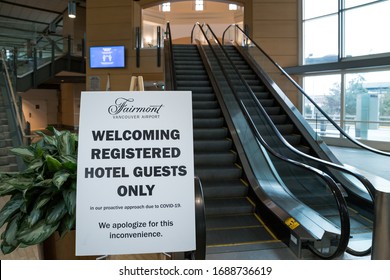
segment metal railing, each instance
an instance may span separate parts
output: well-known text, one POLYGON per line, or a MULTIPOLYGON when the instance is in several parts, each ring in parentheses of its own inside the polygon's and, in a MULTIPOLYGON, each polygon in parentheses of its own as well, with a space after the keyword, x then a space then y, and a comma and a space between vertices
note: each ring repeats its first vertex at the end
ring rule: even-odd
POLYGON ((13 83, 9 74, 8 67, 5 57, 5 54, 2 50, 0 54, 1 57, 3 72, 2 74, 4 74, 8 97, 11 108, 10 108, 16 122, 16 130, 19 137, 20 144, 28 144, 29 135, 28 126, 22 113, 21 104, 17 100, 14 89, 13 83))

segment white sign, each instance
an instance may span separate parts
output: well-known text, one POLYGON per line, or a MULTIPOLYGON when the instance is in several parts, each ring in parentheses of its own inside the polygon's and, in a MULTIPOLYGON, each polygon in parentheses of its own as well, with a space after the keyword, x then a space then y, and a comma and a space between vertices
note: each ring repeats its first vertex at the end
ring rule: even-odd
POLYGON ((82 92, 80 115, 77 182, 76 241, 76 255, 130 254, 186 251, 195 250, 195 218, 192 105, 190 92, 112 92, 82 92))

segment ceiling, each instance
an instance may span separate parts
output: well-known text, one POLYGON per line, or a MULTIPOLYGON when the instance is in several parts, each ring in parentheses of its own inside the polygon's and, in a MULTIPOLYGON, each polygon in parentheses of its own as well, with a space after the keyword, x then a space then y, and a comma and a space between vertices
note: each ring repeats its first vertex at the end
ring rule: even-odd
MULTIPOLYGON (((15 48, 22 48, 29 44, 35 45, 49 42, 57 39, 62 38, 63 24, 63 15, 67 15, 68 4, 68 0, 0 0, 0 48, 10 49, 15 48)), ((75 0, 77 6, 86 7, 86 0, 75 0)))

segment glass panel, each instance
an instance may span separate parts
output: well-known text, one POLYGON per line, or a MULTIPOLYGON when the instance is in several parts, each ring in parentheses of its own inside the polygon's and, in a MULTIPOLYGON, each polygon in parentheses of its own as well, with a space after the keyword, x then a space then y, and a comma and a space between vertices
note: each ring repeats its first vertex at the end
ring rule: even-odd
POLYGON ((345 8, 349 8, 361 5, 368 3, 378 1, 376 0, 345 0, 345 8))
POLYGON ((383 71, 379 72, 346 74, 346 87, 345 91, 346 107, 346 125, 352 128, 350 135, 357 138, 371 140, 390 141, 390 71, 383 71))
POLYGON ((304 64, 311 64, 331 62, 336 62, 338 59, 338 19, 337 15, 320 18, 304 22, 304 64))
POLYGON ((161 6, 161 8, 162 12, 169 12, 171 11, 171 7, 169 2, 167 3, 163 3, 161 6))
POLYGON ((305 19, 309 19, 311 18, 338 12, 338 0, 321 0, 323 1, 315 0, 304 0, 303 7, 303 18, 305 19))
MULTIPOLYGON (((340 73, 335 75, 317 76, 312 76, 304 77, 303 82, 305 92, 335 121, 340 125, 341 103, 341 92, 340 88, 341 82, 341 77, 340 73)), ((304 103, 304 116, 316 132, 323 136, 332 137, 339 137, 339 132, 329 124, 319 111, 308 101, 304 97, 303 105, 304 103)))
POLYGON ((349 10, 345 12, 345 56, 358 56, 390 52, 390 36, 386 35, 385 29, 390 25, 390 1, 380 3, 349 10))

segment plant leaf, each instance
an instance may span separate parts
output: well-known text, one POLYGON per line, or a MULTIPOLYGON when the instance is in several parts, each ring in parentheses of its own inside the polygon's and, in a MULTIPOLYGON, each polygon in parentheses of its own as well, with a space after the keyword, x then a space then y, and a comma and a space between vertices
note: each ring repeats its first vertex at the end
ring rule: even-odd
POLYGON ((24 200, 21 194, 18 194, 14 196, 4 205, 0 212, 0 227, 2 227, 15 213, 19 211, 21 207, 24 203, 24 200))
POLYGON ((42 141, 50 145, 57 146, 57 142, 55 138, 52 136, 50 136, 46 134, 41 131, 36 131, 35 133, 42 137, 43 138, 42 141))
POLYGON ((69 215, 73 216, 75 215, 76 203, 76 191, 72 189, 67 189, 62 192, 63 194, 64 201, 69 215))
POLYGON ((10 178, 7 180, 3 180, 3 182, 0 186, 0 194, 3 195, 7 192, 9 193, 12 189, 15 190, 23 191, 32 187, 33 183, 33 178, 30 178, 20 177, 18 178, 10 178))
POLYGON ((58 189, 66 182, 70 175, 70 173, 66 170, 61 170, 57 172, 56 172, 53 177, 53 183, 58 189))
POLYGON ((46 195, 42 195, 38 198, 34 207, 34 208, 38 209, 44 206, 51 200, 52 196, 53 195, 48 194, 46 195))
POLYGON ((73 230, 75 225, 75 216, 65 215, 61 221, 61 223, 57 230, 58 231, 60 236, 62 237, 68 232, 71 230, 73 230))
POLYGON ((2 237, 2 238, 5 242, 7 244, 11 246, 16 247, 18 246, 20 242, 16 239, 18 228, 19 230, 19 225, 22 215, 20 212, 19 214, 15 215, 12 220, 11 219, 7 226, 2 237))
POLYGON ((3 241, 0 247, 2 252, 4 253, 2 254, 8 254, 14 251, 17 247, 9 245, 5 242, 3 241))
POLYGON ((29 227, 32 227, 42 218, 43 214, 40 208, 35 208, 31 210, 26 219, 26 222, 29 227))
POLYGON ((21 245, 34 245, 42 242, 55 232, 59 225, 59 223, 52 224, 48 224, 45 220, 40 220, 35 226, 31 228, 29 227, 24 228, 20 230, 17 236, 18 239, 21 243, 21 245))
POLYGON ((50 155, 46 155, 45 158, 48 169, 51 172, 55 172, 59 171, 62 167, 62 166, 61 162, 52 156, 50 155))
POLYGON ((59 135, 58 136, 58 144, 59 154, 62 155, 74 155, 75 153, 75 147, 73 139, 71 136, 71 135, 70 131, 64 131, 59 135))
POLYGON ((64 168, 72 172, 76 172, 77 170, 77 160, 75 156, 67 155, 64 155, 60 156, 60 159, 64 168))
POLYGON ((33 160, 35 156, 33 151, 29 148, 31 147, 16 147, 18 148, 13 148, 9 150, 14 154, 14 155, 19 156, 26 160, 26 161, 30 161, 33 160))
POLYGON ((39 158, 37 159, 36 159, 30 162, 30 163, 24 171, 24 173, 35 172, 40 168, 43 166, 43 161, 39 158))
POLYGON ((45 218, 46 223, 50 224, 54 224, 59 222, 62 217, 67 213, 67 209, 64 200, 58 200, 58 202, 52 207, 51 207, 48 209, 46 219, 45 218))

